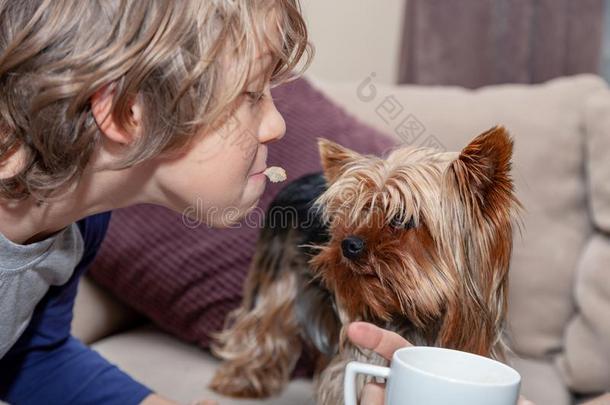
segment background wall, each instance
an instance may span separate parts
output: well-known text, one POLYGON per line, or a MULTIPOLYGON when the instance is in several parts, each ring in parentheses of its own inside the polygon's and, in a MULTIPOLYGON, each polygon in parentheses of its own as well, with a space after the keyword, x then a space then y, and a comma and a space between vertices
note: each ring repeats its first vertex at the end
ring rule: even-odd
POLYGON ((310 31, 311 40, 317 51, 307 75, 324 80, 360 81, 372 72, 376 72, 376 80, 382 83, 395 83, 398 77, 399 55, 403 19, 406 0, 384 0, 380 1, 364 0, 301 0, 303 12, 310 31))

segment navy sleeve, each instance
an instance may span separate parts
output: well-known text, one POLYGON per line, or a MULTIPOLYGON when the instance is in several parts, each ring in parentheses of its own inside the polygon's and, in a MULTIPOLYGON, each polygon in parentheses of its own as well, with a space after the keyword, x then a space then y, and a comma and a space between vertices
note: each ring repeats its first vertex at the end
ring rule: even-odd
POLYGON ((37 306, 25 332, 11 349, 0 361, 0 399, 14 405, 45 404, 135 405, 151 394, 151 390, 133 379, 72 336, 70 332, 74 304, 79 280, 95 257, 105 235, 110 218, 110 212, 92 216, 79 221, 78 225, 84 240, 84 255, 67 284, 51 287, 45 296, 37 306))

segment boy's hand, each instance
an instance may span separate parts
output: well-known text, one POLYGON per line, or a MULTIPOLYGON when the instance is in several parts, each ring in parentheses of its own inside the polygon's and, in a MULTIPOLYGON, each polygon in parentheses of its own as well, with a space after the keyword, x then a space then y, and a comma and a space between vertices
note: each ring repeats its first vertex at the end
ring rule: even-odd
MULTIPOLYGON (((369 323, 363 322, 354 322, 348 325, 347 334, 349 339, 356 345, 374 351, 386 359, 391 361, 394 352, 403 347, 411 346, 413 345, 401 336, 393 332, 385 330, 369 323)), ((371 382, 366 384, 363 390, 360 405, 384 405, 385 384, 371 382)))
MULTIPOLYGON (((372 324, 364 322, 354 322, 348 325, 347 334, 349 339, 355 344, 361 347, 372 350, 388 360, 391 361, 394 352, 403 347, 411 346, 413 345, 396 333, 382 329, 372 324)), ((384 405, 385 384, 377 383, 367 383, 364 388, 362 394, 361 405, 384 405)), ((526 400, 524 397, 520 397, 518 405, 534 405, 531 401, 526 400)))

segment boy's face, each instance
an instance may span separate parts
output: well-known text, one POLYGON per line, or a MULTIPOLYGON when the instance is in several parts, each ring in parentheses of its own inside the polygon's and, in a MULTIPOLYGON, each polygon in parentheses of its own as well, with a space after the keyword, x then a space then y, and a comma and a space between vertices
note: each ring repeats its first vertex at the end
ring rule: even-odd
MULTIPOLYGON (((257 93, 261 87, 259 82, 252 82, 247 89, 257 94, 246 93, 239 97, 235 114, 222 126, 215 131, 202 134, 195 138, 185 153, 178 157, 158 159, 153 180, 161 200, 156 202, 189 216, 190 220, 204 223, 216 227, 225 227, 237 222, 256 206, 265 188, 267 177, 261 173, 266 169, 267 143, 280 139, 285 133, 285 123, 271 98, 269 83, 264 83, 264 94, 257 93)), ((270 60, 269 56, 263 56, 252 71, 255 76, 270 60)))

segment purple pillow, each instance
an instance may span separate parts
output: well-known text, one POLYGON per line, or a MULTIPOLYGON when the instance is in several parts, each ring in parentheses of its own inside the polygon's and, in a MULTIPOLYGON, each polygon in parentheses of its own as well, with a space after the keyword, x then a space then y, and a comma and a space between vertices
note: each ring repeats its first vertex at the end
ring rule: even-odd
MULTIPOLYGON (((186 341, 208 349, 210 341, 209 333, 221 330, 227 313, 238 306, 242 297, 242 287, 260 229, 251 223, 262 223, 261 219, 250 215, 249 225, 242 223, 239 229, 212 229, 203 224, 196 226, 183 221, 181 215, 164 208, 150 205, 140 205, 114 211, 107 234, 100 251, 89 273, 96 282, 110 290, 117 298, 149 318, 162 329, 186 341)), ((280 141, 269 145, 268 165, 279 165, 286 169, 289 182, 305 174, 321 170, 316 137, 324 137, 362 153, 381 155, 396 143, 393 139, 357 121, 302 78, 273 89, 273 95, 278 109, 286 121, 287 129, 285 137, 280 141)), ((263 214, 276 194, 286 183, 269 183, 256 211, 263 214)))

